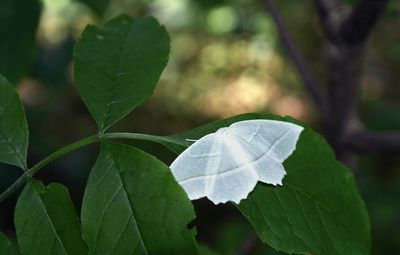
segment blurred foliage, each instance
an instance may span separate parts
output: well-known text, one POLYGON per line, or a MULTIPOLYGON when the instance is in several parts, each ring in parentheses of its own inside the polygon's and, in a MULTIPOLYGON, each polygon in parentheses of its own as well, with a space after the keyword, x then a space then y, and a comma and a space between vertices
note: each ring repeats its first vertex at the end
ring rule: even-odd
POLYGON ((7 78, 10 82, 14 84, 22 78, 22 76, 27 75, 31 60, 35 39, 35 35, 41 10, 41 4, 39 0, 26 1, 22 0, 2 0, 0 4, 0 33, 1 37, 0 42, 0 73, 7 78))
POLYGON ((375 102, 371 102, 365 105, 362 114, 363 120, 366 126, 370 129, 379 131, 392 130, 400 130, 400 105, 394 105, 378 101, 375 102))
POLYGON ((400 237, 400 232, 399 228, 400 220, 400 205, 399 201, 400 193, 400 158, 396 155, 381 154, 374 157, 370 157, 366 155, 362 156, 360 160, 360 167, 359 182, 360 188, 366 202, 372 222, 372 237, 373 243, 372 250, 372 254, 395 254, 399 251, 400 237))
MULTIPOLYGON (((258 111, 289 115, 307 122, 318 129, 318 109, 314 109, 291 62, 277 38, 276 29, 271 19, 257 1, 237 0, 43 0, 41 7, 38 1, 2 0, 0 4, 0 72, 16 85, 27 111, 30 131, 29 166, 54 150, 79 138, 96 132, 96 127, 78 96, 73 83, 72 48, 87 23, 100 24, 121 12, 141 16, 152 15, 165 25, 172 38, 170 60, 153 97, 136 111, 125 118, 115 129, 160 134, 170 134, 193 127, 213 119, 246 112, 258 111), (36 47, 33 42, 37 22, 36 47)), ((360 99, 361 120, 368 127, 375 130, 400 130, 400 33, 396 32, 400 26, 400 0, 390 0, 386 14, 377 25, 367 45, 362 74, 362 92, 360 99)), ((373 254, 394 254, 400 250, 400 161, 398 155, 362 155, 355 170, 360 188, 371 214, 373 237, 373 254)), ((230 254, 245 242, 251 228, 231 205, 214 207, 206 201, 195 201, 199 224, 199 239, 213 251, 221 255, 230 254)), ((324 70, 324 44, 320 25, 311 1, 284 0, 276 2, 286 21, 295 40, 311 67, 324 82, 328 70, 324 70)), ((97 155, 98 147, 94 145, 70 154, 53 163, 39 175, 43 179, 67 184, 78 209, 81 202, 83 189, 88 173, 97 155)), ((0 206, 0 229, 12 235, 12 214, 15 203, 15 195, 0 206)), ((0 189, 4 190, 21 173, 11 167, 0 165, 0 189)), ((277 254, 259 243, 254 254, 277 254)), ((162 150, 162 160, 171 161, 171 155, 162 150)), ((144 143, 148 151, 161 149, 157 146, 144 143)))
POLYGON ((78 1, 83 3, 90 7, 99 17, 102 17, 109 4, 110 0, 78 0, 78 1))

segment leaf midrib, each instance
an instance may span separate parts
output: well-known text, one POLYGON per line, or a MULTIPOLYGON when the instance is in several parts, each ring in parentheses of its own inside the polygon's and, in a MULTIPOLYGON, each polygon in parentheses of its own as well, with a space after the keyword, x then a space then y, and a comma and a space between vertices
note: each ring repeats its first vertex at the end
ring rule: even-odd
POLYGON ((58 242, 62 248, 65 254, 68 255, 70 255, 69 254, 65 247, 63 242, 60 238, 51 218, 48 213, 47 208, 43 202, 42 197, 41 197, 39 192, 37 191, 35 187, 32 186, 35 191, 36 194, 39 199, 40 204, 45 213, 46 219, 48 220, 52 230, 53 230, 54 233, 58 242))
POLYGON ((131 217, 134 221, 135 227, 136 225, 138 235, 140 240, 140 242, 144 250, 146 255, 149 255, 149 253, 143 239, 142 234, 141 228, 140 228, 136 218, 136 216, 133 209, 133 205, 130 200, 128 195, 126 187, 120 174, 121 167, 119 165, 113 154, 113 152, 109 150, 109 151, 111 158, 114 162, 117 169, 117 175, 121 184, 122 188, 124 192, 125 197, 129 205, 129 210, 131 214, 131 217))
MULTIPOLYGON (((8 141, 7 137, 4 133, 2 128, 0 128, 0 134, 3 138, 3 142, 4 140, 8 146, 11 147, 11 148, 16 156, 20 162, 21 165, 19 166, 23 167, 24 171, 25 170, 27 169, 25 160, 23 160, 20 154, 14 146, 13 144, 8 141)), ((0 119, 3 115, 3 114, 10 104, 5 104, 1 112, 0 113, 0 119)), ((18 129, 16 129, 15 131, 16 133, 18 129)), ((14 96, 16 95, 11 95, 14 96)), ((14 134, 13 136, 15 136, 14 134)))
POLYGON ((118 75, 121 71, 123 65, 125 52, 126 52, 129 40, 128 40, 133 32, 136 32, 138 26, 135 24, 131 22, 129 29, 125 35, 124 38, 122 45, 123 46, 119 48, 119 60, 117 69, 111 80, 113 81, 113 83, 108 92, 108 99, 106 104, 106 108, 104 116, 102 120, 101 126, 100 130, 104 131, 113 123, 111 123, 107 125, 107 122, 110 117, 111 105, 111 100, 113 97, 115 89, 115 84, 117 84, 118 80, 118 75))

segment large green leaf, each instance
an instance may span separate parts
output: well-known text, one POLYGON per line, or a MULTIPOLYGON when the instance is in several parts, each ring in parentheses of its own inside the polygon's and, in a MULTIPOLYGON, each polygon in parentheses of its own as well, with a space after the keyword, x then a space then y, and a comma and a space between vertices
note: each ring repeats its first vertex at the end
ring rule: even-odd
POLYGON ((284 164, 287 174, 284 179, 281 187, 259 184, 246 200, 242 201, 238 207, 253 225, 261 239, 276 249, 284 252, 302 254, 332 254, 365 255, 370 254, 370 227, 369 218, 365 207, 357 191, 353 176, 347 168, 335 159, 334 154, 324 139, 307 127, 303 132, 294 153, 284 164))
POLYGON ((103 140, 100 155, 90 175, 84 196, 82 208, 82 228, 85 240, 89 243, 90 254, 155 254, 159 255, 168 254, 197 254, 197 248, 194 239, 194 231, 187 228, 187 224, 194 219, 195 215, 192 205, 183 190, 174 179, 168 167, 151 155, 128 145, 116 144, 103 140))
POLYGON ((35 43, 35 38, 36 31, 39 21, 41 9, 41 1, 37 0, 32 0, 28 1, 24 0, 0 0, 0 33, 1 37, 0 42, 0 73, 6 76, 12 83, 16 83, 24 75, 28 72, 35 43))
MULTIPOLYGON (((299 140, 295 152, 284 163, 287 174, 283 181, 283 186, 275 186, 259 183, 254 191, 237 206, 242 213, 251 223, 262 240, 277 250, 283 251, 288 253, 325 255, 336 254, 363 255, 370 253, 370 223, 366 209, 357 191, 353 176, 347 168, 335 159, 335 155, 324 139, 318 134, 306 127, 299 140)), ((185 148, 185 139, 196 139, 215 131, 219 128, 241 120, 263 118, 293 122, 301 124, 293 119, 269 115, 246 114, 223 120, 216 121, 189 131, 168 138, 170 142, 157 141, 178 153, 185 148)))
POLYGON ((45 254, 60 255, 74 255, 87 254, 87 247, 82 238, 78 218, 76 214, 75 209, 66 188, 60 184, 52 184, 46 187, 40 182, 35 180, 29 180, 18 200, 15 210, 15 216, 14 218, 18 241, 21 251, 25 255, 41 255, 45 254))
POLYGON ((28 130, 27 123, 23 107, 18 94, 14 88, 5 78, 0 75, 0 162, 14 165, 26 170, 26 158, 28 142, 28 130))
POLYGON ((164 27, 160 26, 153 17, 133 18, 126 15, 121 15, 99 28, 90 25, 84 30, 82 37, 76 45, 74 51, 76 83, 81 96, 98 125, 101 133, 147 99, 152 93, 159 78, 168 60, 169 48, 169 37, 164 27))
POLYGON ((11 255, 13 254, 13 250, 11 242, 9 241, 5 235, 1 232, 0 233, 0 254, 3 255, 11 255))

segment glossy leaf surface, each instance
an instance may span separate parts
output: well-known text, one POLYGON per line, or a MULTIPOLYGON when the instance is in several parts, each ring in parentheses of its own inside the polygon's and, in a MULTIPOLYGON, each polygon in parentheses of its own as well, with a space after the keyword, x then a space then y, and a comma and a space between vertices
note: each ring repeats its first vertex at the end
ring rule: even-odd
POLYGON ((144 101, 151 96, 162 71, 167 63, 169 51, 169 38, 165 29, 152 17, 138 18, 133 18, 126 15, 121 15, 108 22, 102 27, 89 26, 82 32, 82 37, 76 45, 74 50, 75 70, 75 76, 78 90, 82 98, 98 125, 100 131, 104 131, 144 101))
POLYGON ((335 159, 333 152, 324 139, 307 127, 301 136, 296 150, 284 164, 287 174, 281 187, 273 187, 266 185, 258 185, 254 191, 250 194, 247 200, 244 200, 237 206, 248 219, 256 230, 260 238, 276 249, 285 252, 299 254, 334 254, 365 255, 370 254, 370 227, 369 218, 365 207, 357 191, 353 176, 347 168, 335 159))
POLYGON ((67 255, 86 254, 88 248, 82 238, 79 222, 72 202, 67 189, 63 185, 54 183, 46 187, 41 182, 34 180, 29 180, 25 187, 17 202, 14 218, 18 241, 21 252, 25 255, 41 255, 45 254, 60 255, 67 255))
POLYGON ((82 209, 82 222, 83 234, 89 245, 90 249, 89 254, 172 254, 197 254, 197 248, 194 239, 194 231, 187 228, 187 224, 195 218, 193 207, 182 188, 176 182, 167 166, 152 156, 131 146, 103 141, 100 155, 90 175, 84 197, 82 209))

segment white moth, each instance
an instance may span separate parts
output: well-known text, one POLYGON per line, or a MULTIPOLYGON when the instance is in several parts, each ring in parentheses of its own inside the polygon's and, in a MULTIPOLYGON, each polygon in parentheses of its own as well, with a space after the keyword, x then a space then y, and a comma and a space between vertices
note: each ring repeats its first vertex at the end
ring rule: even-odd
POLYGON ((221 128, 214 133, 209 134, 198 140, 177 157, 170 167, 177 181, 184 189, 191 200, 207 197, 215 204, 232 201, 238 204, 241 200, 247 198, 248 194, 254 189, 258 181, 275 185, 282 185, 282 179, 286 173, 282 163, 289 157, 296 148, 296 144, 303 129, 301 126, 281 121, 267 120, 248 120, 235 123, 228 127, 221 128))

